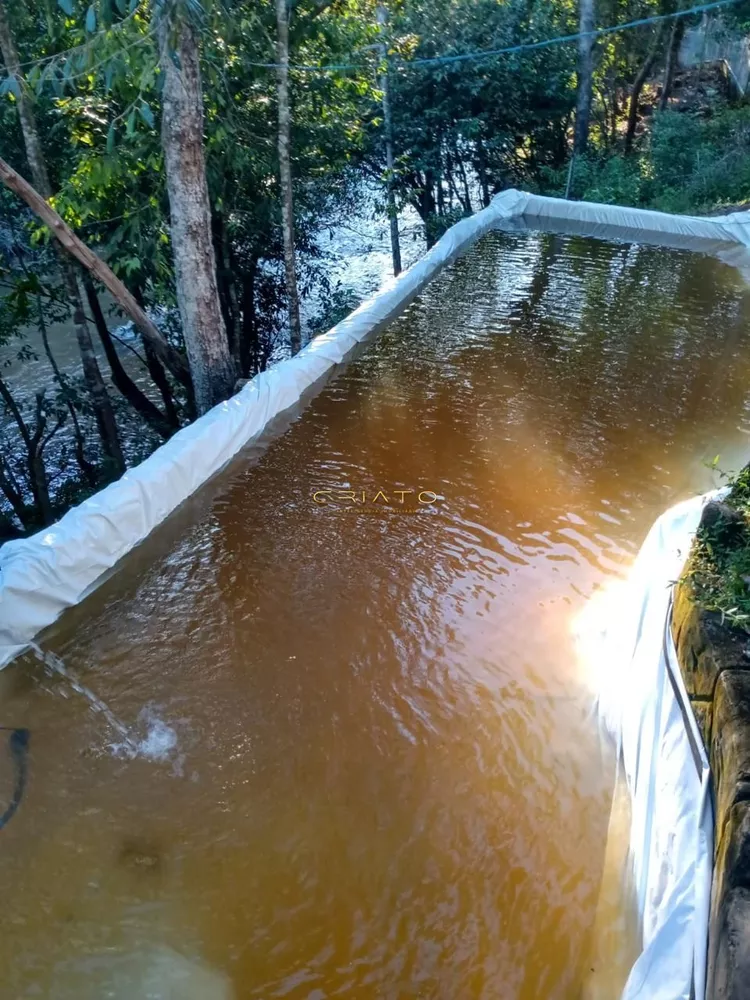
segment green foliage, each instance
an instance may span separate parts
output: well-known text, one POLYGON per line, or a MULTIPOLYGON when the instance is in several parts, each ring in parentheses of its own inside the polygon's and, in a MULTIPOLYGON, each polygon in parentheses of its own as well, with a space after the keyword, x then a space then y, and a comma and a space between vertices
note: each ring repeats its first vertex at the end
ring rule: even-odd
POLYGON ((353 291, 336 286, 332 291, 321 308, 311 321, 311 331, 313 336, 327 331, 340 322, 358 305, 357 297, 353 291))
MULTIPOLYGON (((464 196, 460 167, 470 170, 490 193, 513 184, 529 184, 546 168, 559 166, 566 157, 566 134, 575 100, 575 47, 563 46, 516 55, 433 66, 392 73, 395 143, 399 156, 396 181, 403 200, 412 203, 426 221, 434 214, 445 215, 443 205, 464 196)), ((516 44, 575 31, 576 11, 573 4, 515 0, 500 5, 493 0, 464 0, 458 12, 455 0, 418 0, 401 6, 392 28, 392 48, 413 58, 430 57, 516 44)), ((373 119, 372 130, 380 129, 379 119, 373 119)), ((438 233, 441 225, 429 222, 438 233)))
MULTIPOLYGON (((599 156, 591 155, 575 159, 571 191, 572 196, 585 200, 607 204, 640 205, 644 203, 644 179, 641 160, 619 154, 599 156)), ((567 181, 567 167, 556 172, 549 172, 544 179, 542 189, 563 195, 567 181)))
POLYGON ((726 508, 737 513, 740 517, 725 516, 720 513, 707 524, 702 524, 697 533, 687 572, 696 600, 706 610, 717 612, 732 625, 750 629, 750 467, 745 467, 731 483, 731 489, 726 499, 726 508))
MULTIPOLYGON (((699 213, 750 201, 750 106, 731 107, 719 101, 710 117, 696 113, 669 111, 655 115, 647 141, 632 155, 606 151, 577 159, 574 165, 572 196, 584 200, 651 208, 673 213, 699 213)), ((563 194, 567 178, 567 167, 544 173, 539 187, 548 193, 563 194)))
POLYGON ((744 106, 738 108, 724 107, 709 117, 671 112, 659 116, 654 129, 650 147, 653 177, 651 198, 656 206, 665 211, 683 212, 712 209, 724 205, 750 200, 750 107, 744 106))

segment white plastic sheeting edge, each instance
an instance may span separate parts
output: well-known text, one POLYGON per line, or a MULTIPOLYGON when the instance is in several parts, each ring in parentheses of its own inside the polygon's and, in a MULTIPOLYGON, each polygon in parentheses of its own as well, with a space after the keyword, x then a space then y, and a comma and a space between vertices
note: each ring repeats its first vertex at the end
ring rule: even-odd
POLYGON ((630 851, 640 919, 643 949, 631 971, 622 1000, 703 1000, 705 993, 708 922, 713 861, 713 820, 709 764, 684 686, 670 633, 672 584, 681 572, 708 496, 693 498, 670 509, 655 522, 640 551, 626 584, 610 592, 610 610, 597 609, 602 634, 599 647, 602 669, 606 671, 599 698, 599 712, 605 727, 617 741, 631 797, 630 851))
POLYGON ((649 210, 585 202, 568 201, 542 196, 528 195, 522 213, 526 218, 535 217, 543 221, 545 218, 586 224, 587 232, 592 236, 612 237, 614 228, 657 235, 686 237, 695 240, 722 241, 750 246, 750 212, 742 212, 731 215, 710 218, 676 215, 649 210))

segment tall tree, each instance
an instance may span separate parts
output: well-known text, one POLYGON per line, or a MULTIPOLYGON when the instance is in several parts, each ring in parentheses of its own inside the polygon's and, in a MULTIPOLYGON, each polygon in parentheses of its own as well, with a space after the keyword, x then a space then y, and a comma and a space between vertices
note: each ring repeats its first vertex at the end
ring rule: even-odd
MULTIPOLYGON (((387 207, 389 220, 393 267, 394 275, 398 275, 402 268, 397 211, 394 186, 394 157, 393 124, 391 108, 387 42, 383 39, 380 49, 382 68, 380 82, 382 94, 383 117, 387 176, 387 207)), ((387 9, 382 3, 377 5, 377 20, 381 35, 384 35, 387 22, 387 9)))
POLYGON ((628 153, 632 150, 638 119, 639 102, 643 88, 653 68, 660 51, 666 32, 666 22, 661 22, 655 31, 652 42, 634 80, 631 92, 625 138, 625 152, 628 153))
MULTIPOLYGON (((83 307, 81 291, 74 266, 67 258, 60 256, 60 266, 65 289, 72 307, 73 323, 81 357, 84 377, 105 454, 113 465, 115 472, 122 473, 125 466, 115 415, 99 365, 83 307)), ((20 119, 26 155, 36 189, 47 202, 52 197, 53 191, 36 123, 31 95, 23 75, 4 0, 0 0, 0 50, 9 76, 14 79, 20 119)))
POLYGON ((220 304, 211 226, 211 214, 206 176, 203 130, 203 97, 198 47, 195 29, 180 1, 164 4, 158 15, 159 63, 163 76, 161 137, 165 165, 177 296, 198 411, 203 413, 232 394, 237 374, 230 351, 220 304))
POLYGON ((595 7, 594 0, 579 0, 579 24, 577 94, 574 139, 574 154, 585 154, 588 145, 593 87, 593 56, 594 38, 592 34, 595 22, 595 7))
POLYGON ((291 116, 289 92, 289 13, 288 0, 276 0, 277 56, 278 147, 284 257, 291 354, 296 354, 301 348, 301 327, 295 256, 294 215, 294 205, 291 163, 291 116))
POLYGON ((686 23, 686 18, 678 17, 673 22, 671 29, 667 53, 662 90, 659 103, 659 110, 666 110, 672 92, 680 48, 685 33, 686 23))

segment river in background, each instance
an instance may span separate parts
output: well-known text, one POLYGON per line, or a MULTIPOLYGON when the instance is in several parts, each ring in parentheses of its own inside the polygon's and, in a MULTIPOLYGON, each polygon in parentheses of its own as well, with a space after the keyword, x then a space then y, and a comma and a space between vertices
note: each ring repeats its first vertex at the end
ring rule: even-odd
MULTIPOLYGON (((356 304, 383 285, 392 275, 392 268, 388 222, 378 214, 374 195, 364 190, 358 211, 321 230, 317 242, 321 257, 320 266, 333 290, 344 295, 356 304)), ((53 372, 45 353, 38 328, 31 326, 24 330, 22 337, 0 346, 0 364, 4 376, 20 397, 31 396, 40 388, 53 386, 53 372), (20 360, 17 355, 24 344, 32 353, 20 360)), ((113 299, 104 292, 101 299, 110 327, 119 339, 116 345, 125 366, 133 378, 158 401, 158 396, 140 358, 140 338, 131 325, 113 306, 113 299)), ((72 322, 48 323, 48 333, 54 356, 61 370, 72 375, 81 375, 81 362, 72 322)), ((401 212, 400 223, 404 267, 411 266, 424 252, 425 247, 420 220, 415 211, 408 207, 401 212)), ((326 308, 326 298, 314 290, 302 302, 302 321, 308 325, 326 308)), ((103 372, 108 378, 108 366, 92 321, 91 330, 95 348, 103 372)), ((283 357, 289 350, 280 344, 276 354, 283 357)), ((112 393, 117 397, 117 390, 112 386, 112 393)))
MULTIPOLYGON (((162 759, 123 757, 103 717, 29 658, 0 674, 2 723, 31 729, 30 783, 20 811, 0 835, 3 996, 68 1000, 165 996, 168 983, 183 1000, 434 998, 438 1000, 613 1000, 637 947, 622 873, 628 816, 619 807, 610 826, 615 766, 592 718, 593 691, 607 665, 582 662, 572 634, 587 598, 624 576, 651 522, 667 505, 708 485, 707 460, 735 469, 746 455, 750 421, 750 298, 738 271, 701 254, 548 234, 492 233, 443 271, 394 322, 326 387, 268 450, 243 456, 128 557, 117 574, 49 631, 43 642, 135 730, 156 719, 175 736, 162 759)), ((0 792, 11 788, 10 764, 0 756, 0 792)))

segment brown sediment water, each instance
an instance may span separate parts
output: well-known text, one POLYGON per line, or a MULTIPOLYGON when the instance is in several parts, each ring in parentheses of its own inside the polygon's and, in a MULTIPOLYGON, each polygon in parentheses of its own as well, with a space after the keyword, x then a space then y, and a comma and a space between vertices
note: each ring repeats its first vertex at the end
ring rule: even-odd
POLYGON ((698 254, 554 235, 494 233, 452 264, 258 457, 241 459, 129 557, 119 572, 45 636, 43 643, 127 725, 133 740, 153 738, 165 752, 118 756, 105 718, 80 698, 59 698, 64 678, 49 680, 31 656, 0 676, 0 722, 32 729, 30 780, 21 809, 0 835, 2 997, 84 1000, 152 997, 321 1000, 328 997, 535 1000, 604 1000, 618 996, 636 945, 621 873, 628 824, 621 791, 613 814, 614 763, 592 717, 595 677, 572 638, 586 598, 623 577, 651 521, 669 504, 711 483, 706 460, 735 469, 744 457, 750 424, 750 343, 747 289, 736 270, 698 254))

